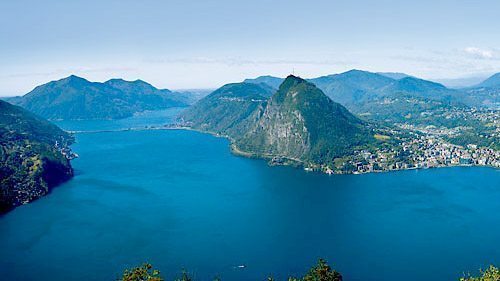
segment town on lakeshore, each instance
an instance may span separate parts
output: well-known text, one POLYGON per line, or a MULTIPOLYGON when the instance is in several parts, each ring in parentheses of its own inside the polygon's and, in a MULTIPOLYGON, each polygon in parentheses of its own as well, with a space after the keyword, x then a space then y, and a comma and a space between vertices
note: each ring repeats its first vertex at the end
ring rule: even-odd
MULTIPOLYGON (((381 148, 377 149, 373 152, 365 150, 355 151, 354 154, 343 159, 339 168, 333 169, 329 167, 324 167, 324 172, 328 174, 341 174, 348 173, 359 174, 373 172, 391 171, 413 169, 458 166, 488 166, 500 168, 500 151, 471 144, 464 147, 452 144, 435 135, 415 135, 413 139, 401 143, 400 149, 394 148, 387 149, 381 148)), ((310 170, 307 166, 305 169, 310 170)))
MULTIPOLYGON (((450 143, 447 139, 454 137, 470 129, 467 127, 459 126, 452 128, 429 126, 417 126, 406 123, 399 123, 395 126, 400 129, 383 129, 377 137, 383 139, 395 138, 400 141, 395 145, 386 147, 380 146, 370 150, 356 150, 352 154, 340 159, 335 159, 336 166, 323 166, 319 169, 328 174, 360 174, 374 172, 395 171, 412 169, 460 166, 486 166, 500 168, 500 150, 471 143, 463 146, 450 143)), ((487 141, 499 140, 500 134, 500 112, 496 110, 462 109, 451 108, 441 117, 449 118, 456 115, 486 123, 492 129, 487 132, 482 131, 481 138, 487 141)), ((319 168, 314 165, 304 167, 308 172, 319 168)))

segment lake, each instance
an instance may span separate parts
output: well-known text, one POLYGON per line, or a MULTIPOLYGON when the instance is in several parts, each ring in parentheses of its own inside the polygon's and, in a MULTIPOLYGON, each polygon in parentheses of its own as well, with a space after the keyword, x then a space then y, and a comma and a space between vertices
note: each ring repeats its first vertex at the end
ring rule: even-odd
MULTIPOLYGON (((405 171, 375 174, 330 176, 289 167, 268 167, 265 161, 234 156, 230 153, 227 140, 198 132, 178 130, 152 130, 92 133, 77 133, 73 150, 81 156, 72 162, 76 175, 72 180, 55 188, 51 194, 0 217, 0 280, 115 280, 124 269, 148 261, 170 279, 186 269, 198 280, 212 280, 216 275, 225 280, 262 280, 271 275, 281 280, 302 274, 321 257, 344 275, 344 280, 362 280, 407 281, 456 280, 465 272, 500 263, 500 170, 491 168, 463 167, 405 171)), ((117 121, 76 121, 58 122, 62 128, 76 130, 117 129, 149 125, 160 125, 173 119, 179 109, 117 121)))

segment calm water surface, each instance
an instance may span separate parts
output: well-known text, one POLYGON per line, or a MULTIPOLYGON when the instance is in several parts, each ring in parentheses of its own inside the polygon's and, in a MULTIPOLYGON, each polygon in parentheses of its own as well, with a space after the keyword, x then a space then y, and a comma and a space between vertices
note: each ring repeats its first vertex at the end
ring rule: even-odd
MULTIPOLYGON (((123 269, 147 261, 152 263, 170 279, 185 267, 199 280, 210 280, 216 275, 225 280, 263 280, 270 274, 282 280, 287 276, 302 273, 320 257, 325 258, 349 280, 427 280, 456 280, 465 271, 472 271, 491 263, 500 265, 500 171, 489 168, 449 168, 362 175, 328 176, 285 167, 268 167, 264 161, 237 157, 230 154, 226 140, 191 131, 166 130, 162 131, 136 131, 76 134, 77 142, 73 147, 80 157, 72 162, 77 174, 72 180, 56 188, 50 195, 0 217, 0 280, 115 280, 123 269), (236 269, 237 265, 247 265, 245 269, 236 269)), ((102 121, 106 129, 141 126, 150 121, 142 116, 119 121, 102 121)), ((67 129, 80 130, 101 128, 98 121, 59 124, 67 129)), ((168 119, 172 112, 164 112, 168 119)))

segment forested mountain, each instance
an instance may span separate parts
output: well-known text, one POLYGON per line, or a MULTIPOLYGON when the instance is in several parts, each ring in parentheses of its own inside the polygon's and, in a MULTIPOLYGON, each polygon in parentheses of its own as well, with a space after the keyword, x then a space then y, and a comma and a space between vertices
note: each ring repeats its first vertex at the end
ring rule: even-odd
POLYGON ((22 204, 27 203, 48 193, 52 187, 74 175, 69 161, 71 153, 67 147, 73 140, 72 136, 45 120, 19 107, 0 100, 0 213, 11 209, 22 204))
POLYGON ((313 84, 295 76, 288 76, 276 92, 268 99, 269 93, 262 87, 248 83, 230 84, 223 87, 200 101, 182 115, 184 123, 196 129, 217 133, 225 134, 232 139, 235 150, 249 155, 267 158, 280 158, 305 163, 324 164, 336 157, 351 153, 353 149, 372 143, 374 139, 368 125, 350 113, 346 108, 330 99, 319 89, 313 84))
MULTIPOLYGON (((499 104, 498 100, 500 91, 493 88, 480 88, 456 90, 447 88, 441 84, 417 78, 401 73, 376 73, 358 70, 351 70, 343 73, 324 76, 307 80, 315 85, 334 101, 340 103, 352 112, 359 115, 368 120, 394 122, 430 122, 431 126, 440 124, 427 116, 421 116, 421 112, 431 112, 436 111, 443 112, 452 107, 468 107, 472 106, 493 108, 499 104)), ((282 78, 263 76, 253 79, 246 79, 247 82, 262 84, 266 84, 271 87, 282 78)))
POLYGON ((93 82, 73 75, 66 78, 39 86, 21 98, 15 98, 10 101, 48 119, 112 119, 128 117, 138 112, 163 109, 171 107, 181 107, 189 105, 190 100, 185 94, 175 93, 168 90, 160 90, 141 80, 127 81, 120 79, 113 79, 103 83, 93 82))
POLYGON ((236 139, 235 145, 242 150, 258 154, 296 159, 302 161, 316 163, 326 163, 337 157, 352 153, 354 148, 365 145, 373 140, 372 134, 365 123, 350 113, 346 108, 330 99, 319 89, 313 84, 295 76, 288 76, 281 85, 276 93, 272 96, 264 109, 260 118, 242 138, 236 139))
POLYGON ((225 85, 204 98, 183 113, 182 118, 191 126, 198 129, 211 132, 235 137, 245 131, 259 118, 258 114, 263 108, 272 92, 267 88, 257 84, 243 83, 235 83, 225 85))

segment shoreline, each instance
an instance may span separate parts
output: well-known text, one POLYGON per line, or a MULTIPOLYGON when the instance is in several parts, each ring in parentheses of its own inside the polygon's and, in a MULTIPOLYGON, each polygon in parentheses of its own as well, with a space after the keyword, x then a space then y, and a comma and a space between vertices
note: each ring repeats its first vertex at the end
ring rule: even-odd
POLYGON ((205 134, 208 134, 218 138, 225 138, 230 142, 229 147, 230 151, 233 155, 248 158, 266 160, 269 167, 270 166, 288 166, 300 168, 306 172, 317 172, 329 175, 359 175, 377 173, 383 173, 413 170, 422 170, 438 168, 465 167, 487 167, 496 169, 500 168, 490 165, 461 164, 453 165, 441 165, 429 167, 412 167, 404 169, 399 169, 377 170, 366 172, 353 171, 347 172, 337 172, 329 168, 316 163, 312 163, 313 168, 307 167, 304 161, 297 159, 293 159, 281 156, 273 155, 266 155, 249 152, 242 150, 235 144, 234 139, 227 135, 224 135, 217 133, 187 126, 152 126, 150 127, 147 126, 143 127, 119 129, 100 130, 78 131, 67 130, 68 133, 75 134, 107 133, 114 132, 140 131, 159 130, 179 130, 192 131, 205 134), (277 158, 283 161, 273 161, 274 158, 277 158))
MULTIPOLYGON (((308 168, 303 161, 296 159, 292 159, 280 156, 266 155, 261 155, 254 153, 244 151, 237 147, 233 139, 229 136, 190 127, 180 127, 177 129, 184 130, 194 131, 200 133, 209 134, 216 137, 228 139, 230 143, 230 150, 233 155, 238 156, 255 159, 269 160, 275 157, 279 157, 291 161, 296 165, 292 165, 292 163, 268 163, 269 166, 290 166, 300 168, 306 172, 318 172, 323 174, 332 175, 360 175, 378 173, 384 173, 404 171, 415 170, 424 170, 438 168, 468 167, 484 167, 496 169, 500 168, 490 165, 461 164, 453 165, 443 165, 428 167, 414 167, 403 169, 376 170, 368 172, 361 172, 355 171, 343 173, 328 173, 327 171, 311 169, 309 171, 308 168)), ((322 166, 319 164, 312 164, 315 165, 322 166)))

